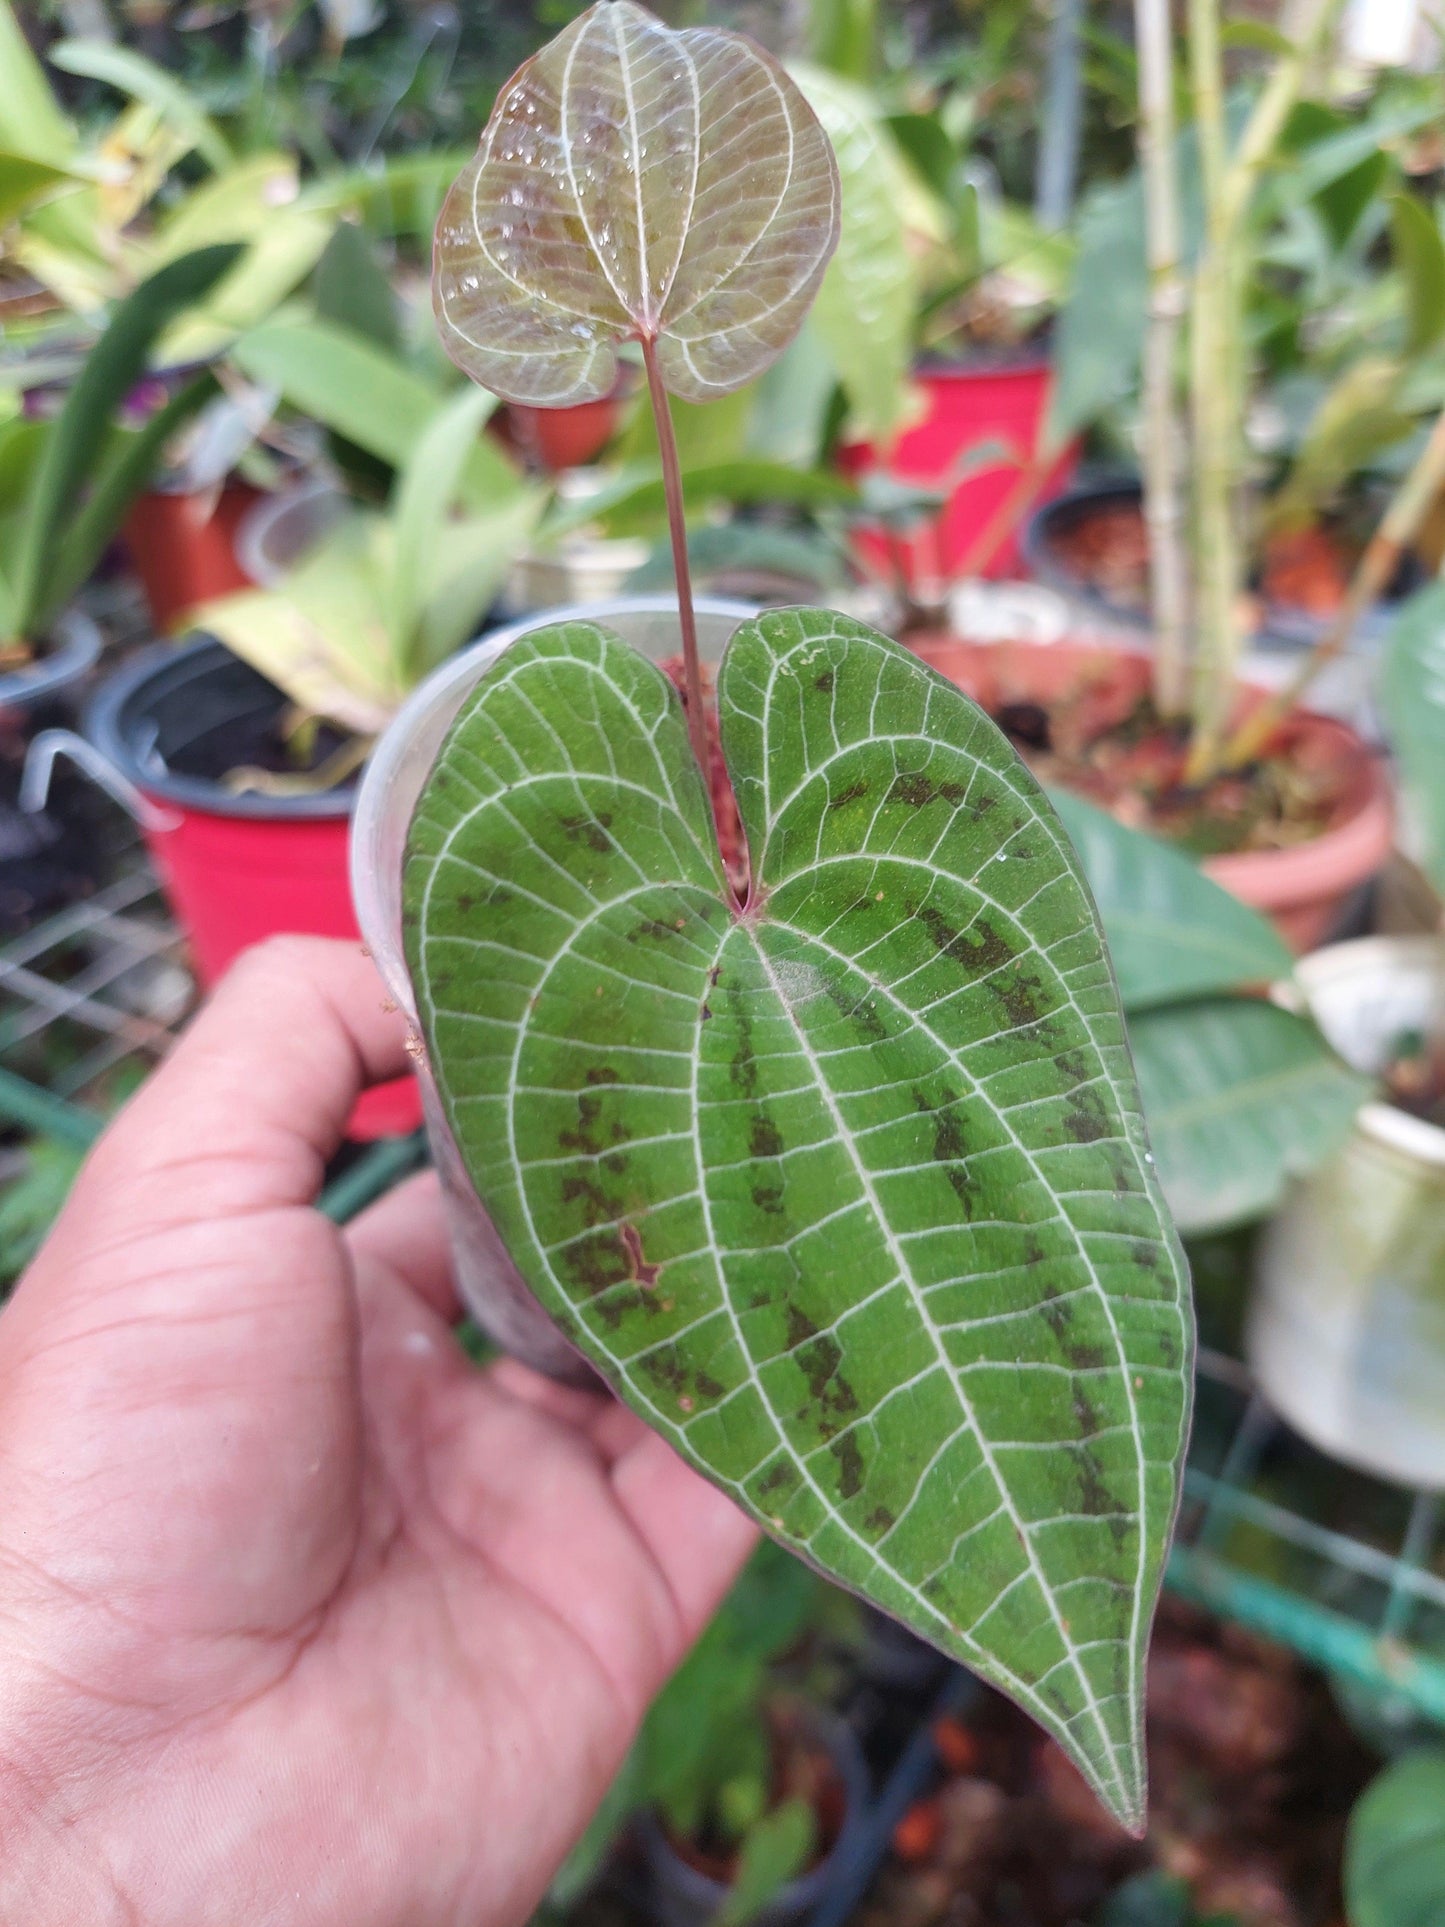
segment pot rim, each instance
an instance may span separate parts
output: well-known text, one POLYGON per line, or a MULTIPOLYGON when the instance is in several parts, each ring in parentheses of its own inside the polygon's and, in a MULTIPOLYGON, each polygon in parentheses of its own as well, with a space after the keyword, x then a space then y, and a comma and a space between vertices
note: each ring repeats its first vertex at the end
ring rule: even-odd
MULTIPOLYGON (((1054 524, 1069 520, 1070 512, 1131 501, 1143 504, 1143 477, 1126 471, 1100 473, 1095 479, 1074 482, 1067 490, 1036 506, 1026 518, 1019 535, 1019 550, 1034 578, 1115 622, 1152 633, 1152 620, 1148 608, 1134 608, 1113 599, 1108 592, 1076 575, 1050 546, 1054 524)), ((1259 595, 1259 621, 1249 640, 1256 646, 1273 644, 1275 653, 1305 654, 1329 627, 1328 618, 1313 616, 1299 605, 1259 595)), ((1405 595, 1381 594, 1363 611, 1356 629, 1355 651, 1362 642, 1377 638, 1384 622, 1398 611, 1405 595)))
POLYGON ((151 800, 174 811, 262 823, 334 820, 352 815, 358 787, 330 789, 310 795, 281 797, 255 793, 231 793, 214 779, 160 772, 142 759, 122 724, 127 708, 145 697, 148 685, 178 676, 199 682, 219 666, 240 661, 217 639, 202 635, 180 644, 156 643, 105 679, 87 706, 81 726, 83 736, 123 778, 151 800))
MULTIPOLYGON (((289 516, 312 505, 334 503, 338 516, 345 510, 349 499, 337 483, 323 474, 309 474, 269 493, 264 493, 246 509, 236 529, 233 546, 239 567, 261 589, 275 589, 283 583, 289 570, 271 558, 267 545, 278 524, 283 524, 289 516)), ((322 531, 314 539, 320 541, 322 531)))
MULTIPOLYGON (((1404 936, 1374 935, 1326 945, 1299 960, 1283 1001, 1290 1007, 1313 1007, 1314 998, 1340 982, 1374 983, 1394 968, 1430 970, 1445 982, 1445 934, 1404 936)), ((1357 1128, 1375 1143, 1445 1173, 1445 1129, 1379 1098, 1364 1103, 1357 1114, 1357 1128)))
POLYGON ((0 675, 0 709, 28 709, 80 681, 98 662, 104 647, 104 636, 95 621, 80 608, 73 606, 61 612, 50 628, 59 646, 47 650, 26 665, 0 675))
POLYGON ((911 376, 916 380, 942 379, 948 381, 990 380, 999 377, 1009 378, 1051 376, 1054 364, 1051 351, 1046 345, 1025 343, 1013 349, 990 350, 975 348, 958 353, 935 350, 919 354, 912 363, 911 376))
POLYGON ((1372 1101, 1363 1105, 1357 1115, 1356 1124, 1361 1133, 1388 1149, 1399 1153, 1414 1162, 1423 1164, 1445 1175, 1445 1128, 1413 1115, 1383 1101, 1372 1101))

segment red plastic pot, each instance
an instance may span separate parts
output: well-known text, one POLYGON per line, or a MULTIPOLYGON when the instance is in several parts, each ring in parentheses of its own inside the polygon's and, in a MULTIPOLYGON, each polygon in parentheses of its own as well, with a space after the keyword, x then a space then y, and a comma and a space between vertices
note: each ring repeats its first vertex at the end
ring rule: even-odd
MULTIPOLYGON (((925 415, 885 452, 868 443, 849 445, 840 454, 844 472, 854 478, 881 468, 898 481, 935 487, 964 465, 969 450, 997 440, 1013 451, 1006 460, 965 477, 951 490, 946 507, 935 520, 898 544, 876 530, 860 530, 854 539, 860 557, 874 573, 892 574, 901 560, 911 589, 926 589, 953 579, 995 517, 1003 512, 1038 447, 1049 404, 1052 369, 1046 360, 1031 360, 1012 365, 935 367, 916 371, 915 380, 926 396, 925 415)), ((1077 449, 1071 445, 1059 458, 1034 496, 1018 505, 1020 514, 981 572, 992 580, 1020 575, 1019 525, 1036 502, 1051 499, 1067 486, 1077 463, 1077 449)))
MULTIPOLYGON (((229 793, 205 770, 209 743, 262 729, 282 699, 270 684, 214 641, 205 641, 148 652, 106 682, 92 704, 84 723, 86 737, 151 806, 142 832, 166 893, 189 939, 198 979, 206 989, 214 985, 241 952, 273 935, 293 933, 359 940, 347 873, 352 793, 344 790, 293 798, 229 793)), ((351 1120, 350 1136, 366 1139, 417 1129, 422 1119, 416 1080, 407 1077, 373 1089, 361 1099, 351 1120)))
MULTIPOLYGON (((1320 834, 1293 848, 1216 855, 1200 865, 1221 886, 1271 919, 1286 943, 1301 953, 1329 937, 1353 894, 1380 870, 1392 850, 1394 819, 1390 785, 1382 761, 1355 731, 1339 720, 1302 709, 1292 712, 1280 727, 1278 744, 1290 756, 1335 771, 1337 799, 1332 817, 1320 834)), ((1101 709, 1125 714, 1149 690, 1151 661, 1143 651, 1067 641, 1045 646, 972 644, 941 636, 921 640, 916 652, 989 711, 1016 702, 1052 703, 1084 694, 1101 709)), ((1244 715, 1270 693, 1253 685, 1242 685, 1236 714, 1244 715)))
POLYGON ((123 538, 142 587, 157 631, 168 634, 188 611, 204 601, 252 585, 236 556, 236 533, 247 512, 261 497, 259 490, 232 478, 218 492, 150 491, 139 495, 132 505, 123 528, 123 538))

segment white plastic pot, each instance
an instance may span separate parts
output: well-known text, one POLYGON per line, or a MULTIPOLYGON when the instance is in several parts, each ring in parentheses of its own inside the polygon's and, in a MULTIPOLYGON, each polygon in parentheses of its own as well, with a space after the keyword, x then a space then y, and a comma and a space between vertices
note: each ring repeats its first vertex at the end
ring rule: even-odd
MULTIPOLYGON (((1268 1402, 1302 1435, 1337 1459, 1412 1488, 1445 1488, 1445 1131, 1382 1102, 1362 1106, 1347 1144, 1326 1166, 1296 1188, 1261 1240, 1247 1335, 1248 1361, 1268 1402)), ((1299 962, 1295 981, 1331 1046, 1352 1066, 1371 1075, 1384 1071, 1405 1033, 1437 1033, 1445 1024, 1445 937, 1373 938, 1323 948, 1299 962)))
MULTIPOLYGON (((352 892, 359 928, 390 994, 414 1026, 417 1022, 416 1003, 404 956, 401 919, 403 861, 412 816, 445 737, 470 692, 510 645, 524 635, 558 620, 585 619, 602 623, 657 662, 679 653, 681 644, 675 600, 654 596, 550 610, 491 633, 447 662, 413 693, 373 749, 355 803, 351 843, 352 892)), ((590 1370, 544 1312, 510 1260, 467 1175, 428 1065, 418 1056, 418 1074, 432 1155, 441 1179, 459 1292, 478 1323, 502 1348, 552 1377, 586 1381, 590 1370)), ((702 659, 716 661, 735 628, 755 612, 748 604, 704 600, 695 608, 702 659)))

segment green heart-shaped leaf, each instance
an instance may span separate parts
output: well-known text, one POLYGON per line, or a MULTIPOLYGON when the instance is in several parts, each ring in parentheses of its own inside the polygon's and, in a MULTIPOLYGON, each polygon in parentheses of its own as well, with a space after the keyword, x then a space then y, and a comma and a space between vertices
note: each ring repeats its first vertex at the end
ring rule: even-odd
POLYGON ((522 638, 477 687, 444 746, 413 820, 404 889, 409 959, 435 1076, 477 1190, 540 1302, 631 1405, 780 1539, 1000 1685, 1056 1736, 1118 1815, 1135 1822, 1142 1807, 1141 1681, 1147 1634, 1176 1501, 1192 1339, 1182 1259, 1151 1167, 1113 979, 1077 862, 1042 792, 980 709, 895 644, 843 616, 795 610, 762 615, 731 639, 718 685, 723 743, 752 855, 753 892, 740 910, 726 896, 705 795, 676 696, 661 672, 599 626, 573 621, 522 638))

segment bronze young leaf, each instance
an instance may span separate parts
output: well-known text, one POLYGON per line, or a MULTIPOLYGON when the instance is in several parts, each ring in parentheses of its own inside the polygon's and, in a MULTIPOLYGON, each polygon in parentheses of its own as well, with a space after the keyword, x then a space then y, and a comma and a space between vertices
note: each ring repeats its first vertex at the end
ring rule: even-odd
POLYGON ((726 394, 764 370, 791 340, 806 313, 838 238, 839 178, 829 141, 797 87, 768 55, 741 36, 706 27, 673 32, 630 0, 600 0, 520 69, 502 91, 476 156, 446 197, 436 236, 434 298, 443 345, 468 375, 507 400, 558 406, 604 396, 616 380, 616 344, 628 338, 657 343, 657 361, 668 390, 696 402, 726 394))

